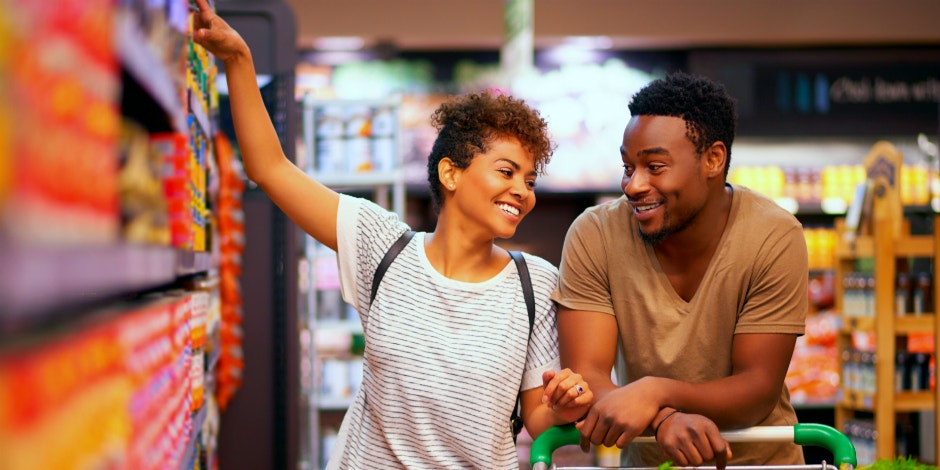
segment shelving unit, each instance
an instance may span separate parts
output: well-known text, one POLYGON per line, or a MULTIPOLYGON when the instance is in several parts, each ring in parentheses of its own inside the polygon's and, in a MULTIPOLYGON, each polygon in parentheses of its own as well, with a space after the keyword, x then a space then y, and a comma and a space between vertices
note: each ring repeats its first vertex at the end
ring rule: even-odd
POLYGON ((15 470, 57 468, 213 469, 220 413, 215 397, 216 387, 233 381, 215 376, 240 345, 227 332, 222 317, 239 285, 231 269, 241 264, 237 251, 230 248, 243 242, 233 221, 240 221, 240 181, 228 161, 234 154, 216 149, 214 67, 208 52, 191 42, 189 1, 183 0, 151 4, 90 0, 86 2, 0 2, 0 17, 19 19, 31 28, 0 29, 0 118, 15 115, 17 120, 0 120, 0 177, 0 365, 0 468, 15 470))
MULTIPOLYGON (((362 326, 357 313, 341 299, 335 252, 305 234, 300 263, 301 283, 299 305, 301 345, 301 388, 303 415, 301 419, 301 467, 307 469, 322 468, 345 412, 351 404, 361 379, 363 338, 362 326)), ((396 97, 372 100, 316 99, 307 95, 302 101, 303 149, 300 167, 314 179, 338 191, 367 197, 404 218, 405 184, 399 145, 398 111, 401 101, 396 97)))
POLYGON ((335 189, 357 191, 372 190, 377 203, 392 210, 400 215, 404 215, 405 193, 405 183, 399 144, 400 133, 398 119, 400 100, 397 96, 372 100, 318 99, 308 95, 304 97, 302 104, 303 139, 305 147, 304 170, 322 183, 335 189))
MULTIPOLYGON (((890 459, 896 455, 896 427, 898 414, 940 409, 940 397, 935 390, 917 391, 902 391, 896 384, 897 339, 913 333, 933 333, 936 351, 940 330, 936 312, 924 312, 918 315, 909 310, 899 314, 896 307, 895 286, 898 260, 929 259, 935 273, 940 257, 940 216, 933 216, 933 235, 911 235, 898 195, 898 177, 902 156, 892 145, 882 142, 875 145, 865 161, 867 171, 870 202, 856 221, 837 220, 837 230, 845 235, 838 243, 836 253, 836 307, 843 315, 843 326, 839 341, 840 351, 850 348, 854 334, 874 334, 874 375, 867 386, 854 388, 853 373, 843 374, 842 387, 836 405, 836 426, 845 433, 848 422, 860 415, 872 414, 874 422, 874 451, 871 459, 890 459), (856 315, 847 310, 844 280, 855 268, 857 260, 872 259, 874 264, 869 314, 856 315), (857 231, 847 227, 860 225, 863 230, 857 231)), ((934 299, 940 292, 940 283, 934 282, 932 289, 934 299)), ((938 429, 934 429, 935 445, 940 445, 938 429)), ((841 358, 840 369, 846 371, 847 360, 841 358)))

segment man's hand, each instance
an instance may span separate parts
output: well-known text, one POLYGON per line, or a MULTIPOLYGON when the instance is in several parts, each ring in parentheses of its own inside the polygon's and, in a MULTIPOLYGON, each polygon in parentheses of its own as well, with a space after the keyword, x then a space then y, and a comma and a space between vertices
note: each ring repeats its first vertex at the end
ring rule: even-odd
POLYGON ((636 437, 649 428, 660 409, 658 398, 663 395, 656 390, 655 379, 648 377, 611 391, 596 401, 583 420, 576 425, 582 434, 581 448, 587 452, 590 443, 609 447, 613 446, 624 448, 636 437))
POLYGON ((730 446, 720 434, 719 430, 715 423, 704 416, 679 412, 675 412, 665 418, 656 430, 656 440, 664 454, 677 466, 702 466, 705 462, 714 460, 717 469, 724 469, 731 456, 730 446))

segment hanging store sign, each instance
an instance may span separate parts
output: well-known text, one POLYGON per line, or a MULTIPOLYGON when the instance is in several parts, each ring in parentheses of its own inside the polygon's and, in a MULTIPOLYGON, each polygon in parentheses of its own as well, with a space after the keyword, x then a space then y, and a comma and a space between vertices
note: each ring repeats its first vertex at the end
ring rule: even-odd
POLYGON ((739 100, 739 133, 746 135, 840 135, 851 136, 936 134, 940 128, 940 49, 929 49, 869 50, 783 50, 760 52, 712 52, 690 57, 691 70, 716 78, 726 84, 730 93, 739 100))
POLYGON ((882 129, 905 133, 936 131, 940 106, 940 63, 934 66, 920 65, 898 65, 882 68, 827 69, 815 68, 787 69, 759 67, 756 74, 756 110, 761 119, 769 119, 812 123, 826 128, 828 122, 838 128, 850 123, 868 131, 882 129))

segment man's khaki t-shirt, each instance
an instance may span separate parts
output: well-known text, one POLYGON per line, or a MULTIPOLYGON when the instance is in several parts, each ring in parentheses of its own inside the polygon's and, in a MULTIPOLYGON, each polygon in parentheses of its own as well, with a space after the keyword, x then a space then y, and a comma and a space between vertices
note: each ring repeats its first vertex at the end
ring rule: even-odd
MULTIPOLYGON (((734 335, 748 333, 803 334, 807 307, 807 252, 801 223, 771 200, 744 187, 734 185, 731 211, 722 239, 693 298, 688 303, 676 293, 660 266, 652 248, 641 239, 632 209, 625 197, 587 209, 571 226, 567 235, 560 270, 560 280, 552 299, 569 309, 607 313, 616 316, 626 369, 625 384, 646 376, 666 377, 692 383, 709 381, 729 376, 732 372, 731 348, 734 335)), ((803 464, 802 449, 795 444, 760 443, 756 444, 732 444, 733 460, 728 464, 803 464)), ((626 452, 625 465, 648 466, 662 464, 666 459, 655 444, 632 444, 626 452)), ((773 411, 760 425, 794 425, 797 421, 786 386, 782 386, 778 403, 773 411)))

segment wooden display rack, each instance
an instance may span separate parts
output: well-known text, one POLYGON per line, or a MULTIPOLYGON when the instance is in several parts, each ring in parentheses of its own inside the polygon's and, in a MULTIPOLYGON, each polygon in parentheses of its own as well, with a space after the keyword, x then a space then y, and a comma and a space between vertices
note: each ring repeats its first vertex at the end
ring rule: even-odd
MULTIPOLYGON (((835 408, 836 427, 845 432, 845 421, 854 417, 857 412, 873 413, 877 434, 875 439, 876 459, 895 458, 897 413, 940 410, 940 395, 934 390, 918 392, 895 392, 895 375, 896 338, 911 333, 934 332, 934 351, 940 351, 940 330, 935 311, 916 316, 910 313, 900 316, 895 313, 896 260, 911 258, 931 258, 935 272, 940 260, 940 215, 933 218, 933 235, 911 235, 900 200, 899 189, 902 154, 888 142, 877 142, 865 159, 867 178, 867 195, 861 217, 855 221, 837 220, 836 229, 842 235, 836 247, 835 297, 837 310, 844 313, 843 280, 846 273, 852 271, 857 259, 874 258, 874 316, 864 317, 843 316, 843 326, 839 336, 839 352, 850 345, 853 332, 876 332, 875 391, 874 395, 846 389, 843 383, 835 408)), ((935 420, 935 448, 940 448, 940 420, 935 420)), ((933 287, 933 299, 940 299, 940 283, 935 280, 933 287)))

